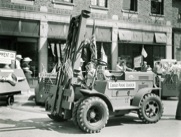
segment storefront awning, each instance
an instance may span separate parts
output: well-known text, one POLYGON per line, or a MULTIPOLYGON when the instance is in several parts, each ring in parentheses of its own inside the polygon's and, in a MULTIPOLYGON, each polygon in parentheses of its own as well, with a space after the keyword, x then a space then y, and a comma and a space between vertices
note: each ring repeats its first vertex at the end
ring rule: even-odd
POLYGON ((39 30, 40 32, 39 22, 37 21, 26 20, 22 20, 16 19, 18 20, 12 19, 14 20, 10 19, 0 19, 0 34, 3 35, 21 36, 34 37, 39 37, 39 30))
POLYGON ((67 24, 57 23, 50 22, 49 24, 48 33, 48 38, 54 38, 61 39, 59 38, 63 39, 66 39, 67 37, 68 32, 68 28, 69 28, 67 24))
POLYGON ((167 40, 166 34, 164 33, 155 33, 155 37, 156 43, 159 43, 166 44, 167 40))
POLYGON ((143 40, 143 33, 140 31, 133 31, 133 33, 132 40, 130 41, 135 42, 142 42, 143 40))
POLYGON ((107 28, 97 28, 97 32, 96 35, 97 41, 110 42, 111 40, 111 33, 112 35, 111 29, 107 28))
MULTIPOLYGON (((95 29, 95 33, 96 41, 105 42, 111 42, 111 38, 112 34, 111 36, 112 33, 110 28, 96 27, 95 29)), ((92 36, 92 28, 93 30, 92 26, 88 26, 86 29, 86 32, 85 37, 90 39, 92 36)))
POLYGON ((132 40, 133 32, 129 30, 119 30, 119 40, 122 41, 131 41, 132 40))
POLYGON ((143 32, 143 42, 146 43, 154 43, 154 32, 143 32))

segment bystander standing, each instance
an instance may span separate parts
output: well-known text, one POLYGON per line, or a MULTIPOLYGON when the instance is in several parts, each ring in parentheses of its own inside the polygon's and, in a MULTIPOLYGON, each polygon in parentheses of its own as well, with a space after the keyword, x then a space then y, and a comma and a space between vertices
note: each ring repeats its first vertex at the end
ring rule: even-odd
POLYGON ((20 63, 22 59, 22 55, 16 55, 16 63, 15 68, 17 69, 21 69, 21 63, 20 63))
POLYGON ((32 71, 30 69, 30 64, 29 64, 32 60, 28 57, 27 57, 23 59, 22 68, 26 77, 27 80, 30 85, 30 82, 32 78, 32 71))

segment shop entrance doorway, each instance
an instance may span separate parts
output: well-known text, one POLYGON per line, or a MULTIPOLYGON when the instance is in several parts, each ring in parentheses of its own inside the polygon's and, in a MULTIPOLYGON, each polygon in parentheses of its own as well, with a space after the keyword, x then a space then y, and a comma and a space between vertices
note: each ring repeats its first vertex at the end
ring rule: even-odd
POLYGON ((0 36, 0 49, 4 49, 9 50, 16 51, 17 54, 21 54, 23 58, 26 57, 28 57, 32 59, 31 64, 30 63, 31 67, 31 68, 33 72, 33 77, 37 77, 38 75, 38 39, 34 38, 21 37, 9 36, 0 36))

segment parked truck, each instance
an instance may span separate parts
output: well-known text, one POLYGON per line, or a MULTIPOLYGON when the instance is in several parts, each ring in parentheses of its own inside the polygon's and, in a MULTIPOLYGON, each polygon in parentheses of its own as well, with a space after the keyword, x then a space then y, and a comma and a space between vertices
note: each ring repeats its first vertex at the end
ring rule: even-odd
POLYGON ((14 95, 21 94, 22 91, 26 91, 30 90, 30 88, 27 82, 26 78, 22 69, 16 69, 15 66, 16 57, 16 53, 15 51, 0 49, 0 103, 4 103, 4 102, 8 104, 8 105, 12 105, 14 102, 14 95))

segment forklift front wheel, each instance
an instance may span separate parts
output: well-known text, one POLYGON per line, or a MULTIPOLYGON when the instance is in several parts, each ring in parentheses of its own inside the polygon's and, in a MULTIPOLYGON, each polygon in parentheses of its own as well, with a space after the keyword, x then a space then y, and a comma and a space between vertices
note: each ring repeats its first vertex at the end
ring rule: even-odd
POLYGON ((81 130, 82 130, 87 133, 96 133, 100 132, 101 129, 104 128, 107 123, 108 117, 109 117, 109 113, 107 105, 101 98, 97 97, 90 97, 82 101, 78 108, 77 113, 77 118, 78 124, 81 130))

